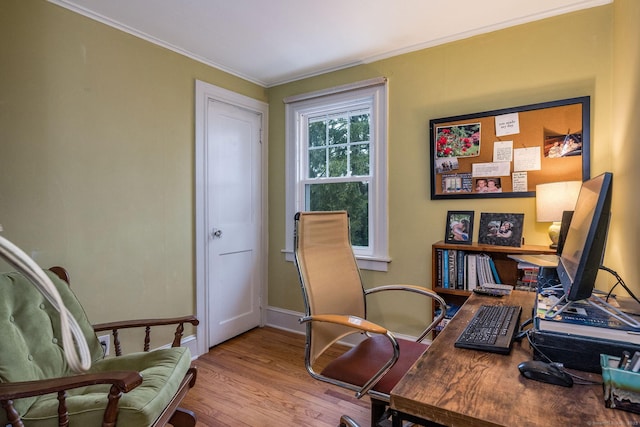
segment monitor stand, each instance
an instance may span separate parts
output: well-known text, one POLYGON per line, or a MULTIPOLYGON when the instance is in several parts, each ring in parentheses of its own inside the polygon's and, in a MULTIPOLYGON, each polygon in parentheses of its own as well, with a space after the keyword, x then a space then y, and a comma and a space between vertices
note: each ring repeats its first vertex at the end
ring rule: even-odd
MULTIPOLYGON (((640 329, 640 322, 635 319, 634 318, 608 303, 600 297, 592 294, 590 298, 586 299, 589 304, 601 310, 625 324, 633 328, 640 329)), ((568 301, 565 293, 561 298, 544 313, 545 318, 550 319, 554 317, 555 315, 560 314, 572 305, 573 301, 568 301), (565 304, 556 311, 554 311, 556 307, 563 303, 565 304)))

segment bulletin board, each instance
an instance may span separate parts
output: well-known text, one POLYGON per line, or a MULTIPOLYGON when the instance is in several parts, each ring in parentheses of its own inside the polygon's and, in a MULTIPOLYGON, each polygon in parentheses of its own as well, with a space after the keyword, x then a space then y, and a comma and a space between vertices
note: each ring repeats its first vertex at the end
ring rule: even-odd
POLYGON ((590 97, 580 97, 523 106, 430 120, 431 199, 491 198, 510 197, 534 197, 537 184, 562 181, 586 180, 590 178, 590 97))

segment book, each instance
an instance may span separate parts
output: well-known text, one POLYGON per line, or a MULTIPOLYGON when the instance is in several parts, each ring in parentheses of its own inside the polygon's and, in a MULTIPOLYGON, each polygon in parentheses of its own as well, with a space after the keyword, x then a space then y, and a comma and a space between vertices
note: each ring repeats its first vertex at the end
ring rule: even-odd
POLYGON ((443 278, 442 274, 443 270, 443 249, 436 249, 436 270, 437 268, 436 277, 436 283, 437 287, 443 287, 443 278))
POLYGON ((560 298, 556 293, 538 294, 536 302, 536 316, 534 320, 536 330, 567 334, 586 337, 640 344, 640 328, 635 328, 619 320, 612 315, 592 305, 586 300, 572 302, 570 307, 563 312, 550 318, 545 316, 546 311, 560 298))
POLYGON ((449 288, 449 265, 448 267, 449 259, 448 250, 444 248, 443 252, 442 273, 442 287, 445 288, 449 288))
POLYGON ((479 254, 477 258, 478 283, 479 287, 487 283, 496 283, 492 277, 491 266, 490 268, 489 260, 490 256, 486 254, 479 254))
POLYGON ((478 283, 477 272, 477 254, 467 254, 467 276, 466 278, 467 290, 472 290, 476 288, 478 283))
POLYGON ((448 272, 449 278, 448 280, 449 284, 449 288, 456 289, 457 277, 456 267, 457 255, 457 250, 453 249, 449 249, 448 252, 449 256, 448 265, 448 272))
POLYGON ((493 276, 495 280, 494 283, 499 284, 501 284, 502 283, 499 276, 494 262, 492 258, 488 256, 488 260, 491 271, 493 276))
POLYGON ((537 288, 538 281, 539 267, 529 264, 520 262, 517 266, 519 273, 517 281, 517 286, 516 288, 520 290, 535 291, 537 288))
POLYGON ((465 264, 465 251, 462 250, 458 250, 457 253, 456 267, 457 273, 456 285, 456 289, 465 289, 464 281, 465 283, 465 271, 466 273, 465 264))

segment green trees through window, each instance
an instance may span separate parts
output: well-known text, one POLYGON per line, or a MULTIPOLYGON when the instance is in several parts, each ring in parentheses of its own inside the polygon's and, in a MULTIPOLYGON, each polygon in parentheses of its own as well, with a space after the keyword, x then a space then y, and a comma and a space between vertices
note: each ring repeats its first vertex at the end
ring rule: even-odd
POLYGON ((371 168, 370 113, 368 109, 356 111, 349 111, 338 114, 317 116, 309 119, 308 123, 307 174, 308 179, 305 185, 305 196, 307 208, 312 211, 331 210, 348 210, 350 217, 352 245, 357 246, 369 246, 369 181, 371 168))
POLYGON ((351 243, 360 268, 386 272, 390 260, 388 249, 387 138, 387 81, 383 76, 306 94, 293 95, 284 99, 286 106, 286 246, 285 254, 288 260, 292 259, 294 235, 293 218, 297 211, 326 211, 345 210, 349 213, 351 229, 351 243))

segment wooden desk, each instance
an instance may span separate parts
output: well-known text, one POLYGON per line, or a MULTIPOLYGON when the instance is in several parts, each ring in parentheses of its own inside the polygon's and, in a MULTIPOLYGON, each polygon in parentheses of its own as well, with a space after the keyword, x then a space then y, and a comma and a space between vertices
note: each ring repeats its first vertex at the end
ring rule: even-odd
MULTIPOLYGON (((430 347, 391 392, 390 407, 400 412, 449 426, 575 426, 583 425, 602 426, 621 426, 640 425, 640 415, 604 407, 603 385, 577 385, 567 388, 526 379, 520 375, 517 365, 521 362, 532 359, 532 351, 526 339, 513 345, 510 356, 472 350, 455 348, 454 343, 479 306, 483 304, 519 305, 523 307, 522 320, 530 318, 535 294, 521 291, 514 291, 510 296, 501 298, 472 295, 430 347)), ((576 371, 571 371, 586 378, 601 380, 599 375, 576 371)))

